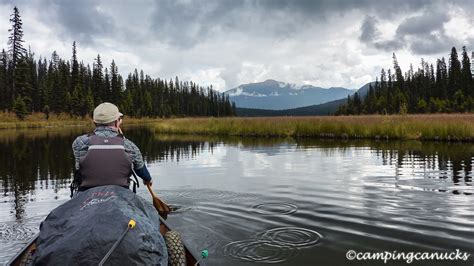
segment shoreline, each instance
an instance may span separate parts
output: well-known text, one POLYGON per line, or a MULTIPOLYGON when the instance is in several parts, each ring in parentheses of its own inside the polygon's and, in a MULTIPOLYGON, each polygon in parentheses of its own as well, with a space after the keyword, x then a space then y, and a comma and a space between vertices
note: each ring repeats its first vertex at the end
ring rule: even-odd
MULTIPOLYGON (((307 138, 351 140, 356 139, 383 140, 417 140, 421 141, 474 142, 474 114, 419 114, 417 115, 377 115, 343 116, 282 117, 231 117, 219 118, 211 117, 179 118, 136 118, 126 117, 123 127, 145 124, 157 134, 183 134, 207 136, 263 137, 270 138, 307 138)), ((45 120, 45 115, 40 113, 33 114, 22 121, 18 120, 10 113, 0 113, 0 129, 22 129, 80 127, 93 126, 92 119, 88 117, 73 117, 63 114, 51 116, 49 120, 45 120)))
MULTIPOLYGON (((82 127, 93 126, 92 117, 71 117, 70 115, 62 113, 63 114, 51 114, 47 120, 46 115, 42 113, 34 113, 28 116, 23 120, 18 119, 15 114, 11 113, 4 112, 0 112, 0 130, 7 129, 26 129, 49 128, 78 127, 82 127)), ((155 123, 163 119, 157 118, 138 118, 126 117, 126 124, 131 125, 144 124, 155 123)))

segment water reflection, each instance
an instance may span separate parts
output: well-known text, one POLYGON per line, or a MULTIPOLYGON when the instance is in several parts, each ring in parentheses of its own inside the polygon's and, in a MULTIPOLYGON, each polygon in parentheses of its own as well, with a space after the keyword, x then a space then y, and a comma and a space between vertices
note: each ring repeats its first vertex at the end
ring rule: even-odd
MULTIPOLYGON (((267 156, 278 154, 281 149, 294 148, 296 152, 308 149, 318 148, 330 156, 336 153, 352 152, 360 148, 364 149, 369 148, 374 155, 381 160, 383 165, 389 165, 395 167, 395 176, 398 180, 400 185, 408 179, 442 179, 452 180, 451 186, 434 190, 441 192, 449 192, 456 194, 473 195, 472 190, 466 191, 465 187, 472 187, 472 170, 474 146, 470 144, 426 142, 345 141, 300 139, 230 138, 221 138, 205 136, 179 135, 156 135, 149 129, 145 127, 133 127, 126 130, 126 136, 139 146, 148 164, 158 161, 174 161, 178 162, 183 159, 190 160, 204 151, 212 153, 217 145, 224 145, 237 146, 243 151, 250 150, 254 153, 263 153, 267 156)), ((71 150, 71 143, 76 136, 91 130, 82 128, 65 129, 11 130, 1 132, 0 137, 0 171, 2 195, 10 198, 16 219, 22 219, 24 212, 24 206, 30 199, 35 190, 52 189, 56 192, 60 189, 66 188, 70 183, 73 166, 73 158, 71 150)))
MULTIPOLYGON (((327 252, 339 252, 356 247, 375 250, 395 244, 406 244, 405 248, 467 247, 472 238, 472 185, 474 144, 423 142, 347 141, 298 139, 231 138, 185 135, 156 135, 147 127, 125 127, 125 135, 139 146, 157 181, 160 196, 180 208, 170 219, 184 235, 197 245, 196 250, 209 246, 215 252, 216 264, 229 262, 224 256, 239 258, 243 251, 248 261, 256 262, 268 257, 270 262, 283 261, 296 265, 310 256, 325 257, 327 252), (325 240, 300 249, 300 242, 305 245, 316 239, 314 232, 321 233, 325 240)), ((76 136, 89 132, 92 128, 68 128, 63 129, 11 130, 0 131, 0 193, 0 245, 5 246, 7 251, 0 251, 0 264, 29 237, 36 232, 40 221, 55 207, 68 198, 73 165, 71 143, 76 136)), ((325 264, 342 264, 329 258, 325 264)))
MULTIPOLYGON (((329 140, 316 143, 311 140, 300 140, 298 143, 298 149, 304 149, 318 147, 328 154, 350 152, 357 148, 364 149, 368 148, 376 157, 381 159, 383 165, 393 166, 395 170, 393 174, 400 183, 407 180, 426 179, 451 180, 453 186, 461 189, 454 188, 448 189, 441 188, 427 190, 442 192, 449 192, 456 194, 472 195, 472 174, 473 176, 472 168, 474 152, 474 145, 463 143, 446 143, 430 142, 408 141, 335 141, 329 140)), ((380 173, 384 176, 388 173, 380 173)))
MULTIPOLYGON (((0 170, 1 192, 4 198, 4 202, 11 202, 11 207, 17 220, 24 218, 25 204, 34 200, 35 190, 47 190, 52 189, 55 194, 61 189, 67 189, 72 179, 74 160, 71 148, 71 144, 76 136, 92 131, 91 128, 65 128, 59 129, 15 130, 5 130, 0 132, 0 170)), ((127 137, 135 142, 140 148, 147 162, 152 162, 161 160, 178 161, 183 158, 192 158, 204 149, 212 150, 218 142, 205 142, 201 140, 182 140, 178 138, 157 137, 147 128, 137 127, 126 131, 127 137)))
POLYGON ((47 189, 51 187, 56 191, 66 186, 69 182, 71 175, 72 168, 70 152, 71 147, 69 135, 62 132, 51 132, 45 131, 41 132, 21 131, 16 132, 14 139, 11 132, 4 132, 0 137, 0 166, 0 176, 2 185, 1 189, 2 193, 5 197, 9 195, 13 198, 12 205, 16 219, 22 219, 24 215, 24 205, 29 201, 30 195, 36 190, 40 190, 47 189))

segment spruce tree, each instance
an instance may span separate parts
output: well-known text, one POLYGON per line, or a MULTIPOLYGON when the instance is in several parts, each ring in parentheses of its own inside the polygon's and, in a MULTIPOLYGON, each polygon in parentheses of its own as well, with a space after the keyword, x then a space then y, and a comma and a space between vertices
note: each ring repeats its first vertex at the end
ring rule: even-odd
POLYGON ((17 95, 13 103, 13 111, 17 116, 20 120, 24 120, 28 113, 27 107, 23 98, 19 95, 18 97, 17 95))
POLYGON ((105 102, 110 102, 112 101, 111 97, 110 86, 110 80, 108 70, 109 69, 105 68, 105 72, 103 85, 102 88, 103 96, 102 101, 105 102))
POLYGON ((110 68, 110 79, 111 93, 110 98, 111 102, 115 104, 119 104, 121 102, 122 96, 121 98, 122 88, 122 84, 120 76, 119 78, 118 68, 115 63, 113 59, 110 68))
POLYGON ((31 50, 31 48, 30 47, 27 57, 28 72, 31 89, 28 96, 30 96, 32 100, 31 106, 31 110, 35 112, 41 112, 40 99, 39 81, 38 78, 38 68, 36 60, 34 58, 34 54, 31 50))
POLYGON ((399 66, 398 61, 395 54, 394 52, 392 58, 395 72, 396 84, 397 84, 399 89, 403 89, 404 78, 403 77, 401 69, 399 66))
POLYGON ((11 99, 8 94, 7 85, 8 87, 7 80, 7 71, 8 67, 7 66, 7 56, 5 50, 3 49, 1 54, 0 55, 0 110, 5 110, 8 106, 9 99, 11 99))
POLYGON ((465 46, 463 46, 462 61, 461 80, 461 84, 462 88, 461 88, 465 95, 472 95, 472 91, 473 87, 472 86, 473 81, 471 71, 471 63, 468 55, 465 46))
POLYGON ((91 89, 89 88, 86 92, 85 97, 83 103, 83 108, 81 114, 82 115, 88 115, 92 116, 92 113, 95 107, 94 102, 93 95, 91 89))
POLYGON ((454 95, 455 92, 461 88, 461 65, 459 61, 457 52, 455 47, 452 47, 449 62, 448 84, 448 96, 451 100, 454 95))
POLYGON ((71 64, 72 68, 71 71, 71 91, 75 89, 79 84, 80 83, 79 76, 79 64, 77 60, 77 52, 76 47, 76 43, 74 40, 72 47, 72 53, 71 64))
POLYGON ((92 93, 95 105, 97 105, 101 103, 105 97, 103 90, 104 85, 103 84, 103 67, 101 59, 99 54, 98 54, 93 65, 92 78, 91 85, 92 93))
POLYGON ((12 100, 15 99, 16 93, 16 71, 17 67, 21 60, 25 57, 26 53, 26 49, 24 48, 22 43, 24 42, 23 37, 22 21, 19 12, 18 8, 15 6, 13 10, 13 14, 11 16, 10 21, 12 24, 12 28, 8 30, 10 34, 8 42, 9 47, 8 51, 10 55, 11 60, 10 64, 12 76, 11 82, 12 90, 11 96, 12 100))
POLYGON ((16 86, 16 96, 21 96, 21 99, 24 103, 28 112, 32 112, 32 103, 33 101, 32 96, 33 88, 31 84, 31 78, 30 71, 28 63, 28 58, 22 58, 18 63, 14 79, 16 86))

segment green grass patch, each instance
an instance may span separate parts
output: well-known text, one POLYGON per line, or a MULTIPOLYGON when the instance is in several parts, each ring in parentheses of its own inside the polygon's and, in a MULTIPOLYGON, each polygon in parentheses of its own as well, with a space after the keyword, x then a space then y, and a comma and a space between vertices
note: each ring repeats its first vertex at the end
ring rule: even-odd
POLYGON ((248 118, 180 118, 155 121, 153 126, 156 133, 191 134, 236 136, 279 137, 312 137, 354 139, 389 139, 412 140, 453 140, 474 141, 474 114, 432 114, 428 115, 399 115, 385 116, 379 115, 355 116, 294 117, 248 118))

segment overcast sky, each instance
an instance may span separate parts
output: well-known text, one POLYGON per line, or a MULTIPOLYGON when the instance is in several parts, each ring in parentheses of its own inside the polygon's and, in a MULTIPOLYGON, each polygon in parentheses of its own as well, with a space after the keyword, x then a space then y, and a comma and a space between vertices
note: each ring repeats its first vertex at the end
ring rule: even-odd
POLYGON ((392 52, 396 53, 403 72, 412 63, 417 67, 422 57, 434 64, 436 59, 448 55, 453 45, 460 50, 464 44, 471 52, 474 48, 474 0, 449 1, 417 0, 398 1, 394 0, 265 0, 211 0, 127 1, 121 0, 81 1, 77 0, 17 1, 0 0, 0 48, 7 48, 9 17, 15 4, 19 8, 24 24, 24 39, 37 56, 49 57, 55 49, 62 58, 70 58, 72 42, 77 41, 79 59, 92 65, 93 60, 99 53, 107 67, 114 58, 121 74, 126 75, 135 68, 142 69, 154 78, 171 78, 177 76, 182 80, 192 80, 202 85, 212 85, 221 92, 239 85, 271 79, 298 84, 309 84, 322 87, 340 86, 352 89, 358 88, 378 76, 382 67, 387 68, 392 66, 392 52))

